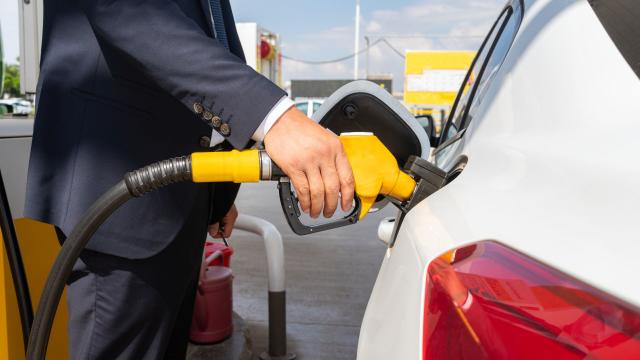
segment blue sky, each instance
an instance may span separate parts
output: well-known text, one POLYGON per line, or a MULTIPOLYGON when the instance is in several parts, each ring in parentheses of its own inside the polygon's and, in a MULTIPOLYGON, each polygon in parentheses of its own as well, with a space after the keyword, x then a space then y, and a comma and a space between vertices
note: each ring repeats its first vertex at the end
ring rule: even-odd
MULTIPOLYGON (((361 36, 368 35, 374 39, 384 37, 396 48, 402 52, 406 50, 427 49, 441 50, 450 49, 473 50, 477 48, 487 30, 506 0, 361 0, 361 36)), ((283 53, 293 57, 314 60, 322 60, 340 57, 353 53, 355 1, 343 0, 280 0, 274 1, 230 0, 237 21, 258 22, 262 27, 281 34, 283 53)), ((285 60, 283 64, 284 79, 315 78, 350 78, 353 72, 353 60, 319 66, 303 64, 285 60)), ((17 5, 19 0, 0 0, 0 20, 5 48, 5 59, 12 63, 18 54, 18 36, 17 5)), ((394 75, 394 90, 399 91, 402 87, 403 59, 381 44, 370 50, 370 73, 394 75)), ((360 76, 364 76, 365 58, 363 54, 360 65, 360 76)), ((362 38, 360 46, 365 46, 362 38)))

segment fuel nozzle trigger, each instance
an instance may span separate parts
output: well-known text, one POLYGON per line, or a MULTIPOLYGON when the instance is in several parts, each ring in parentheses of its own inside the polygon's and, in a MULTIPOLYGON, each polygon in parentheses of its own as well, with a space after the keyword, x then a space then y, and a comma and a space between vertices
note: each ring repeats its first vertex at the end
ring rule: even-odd
POLYGON ((331 222, 315 225, 304 225, 300 219, 302 215, 299 207, 298 200, 293 191, 289 178, 285 177, 280 177, 278 184, 281 205, 287 221, 293 232, 299 235, 305 235, 354 224, 358 221, 362 205, 360 200, 357 196, 354 198, 355 204, 351 212, 346 216, 331 222))

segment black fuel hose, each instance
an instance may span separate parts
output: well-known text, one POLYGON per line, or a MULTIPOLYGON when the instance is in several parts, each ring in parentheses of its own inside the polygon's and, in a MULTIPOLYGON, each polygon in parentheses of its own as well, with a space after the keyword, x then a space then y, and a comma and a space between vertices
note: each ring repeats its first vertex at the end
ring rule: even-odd
POLYGON ((140 169, 127 173, 125 178, 101 196, 88 210, 64 242, 49 274, 39 301, 37 310, 30 333, 26 359, 31 360, 44 360, 55 314, 65 285, 74 265, 90 239, 106 219, 121 206, 132 198, 137 197, 171 184, 191 180, 191 160, 189 156, 185 156, 158 162, 140 169))
POLYGON ((2 236, 14 286, 22 328, 23 342, 26 349, 33 319, 33 311, 25 268, 23 262, 10 208, 1 172, 0 173, 0 233, 2 236))

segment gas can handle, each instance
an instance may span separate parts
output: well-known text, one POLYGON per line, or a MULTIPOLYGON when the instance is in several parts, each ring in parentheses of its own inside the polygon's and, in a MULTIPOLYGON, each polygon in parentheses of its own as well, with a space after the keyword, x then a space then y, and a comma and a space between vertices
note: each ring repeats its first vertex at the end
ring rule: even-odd
POLYGON ((199 283, 203 282, 205 279, 206 270, 213 261, 218 258, 222 258, 224 261, 224 255, 221 250, 217 250, 207 257, 206 258, 203 252, 202 259, 202 263, 200 268, 199 279, 199 283))
POLYGON ((221 250, 217 250, 204 259, 204 263, 207 267, 210 266, 211 263, 218 258, 222 258, 223 262, 224 260, 224 255, 222 251, 221 250))

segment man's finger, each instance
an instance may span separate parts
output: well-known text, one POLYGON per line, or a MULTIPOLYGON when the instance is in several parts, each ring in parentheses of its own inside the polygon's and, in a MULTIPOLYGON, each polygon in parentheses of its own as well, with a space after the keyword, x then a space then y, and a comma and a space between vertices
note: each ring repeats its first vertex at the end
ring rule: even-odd
POLYGON ((230 237, 233 230, 233 226, 227 226, 225 225, 222 232, 223 237, 228 238, 230 237))
POLYGON ((210 224, 208 228, 209 235, 214 238, 219 238, 219 223, 213 223, 215 224, 210 224))
POLYGON ((236 222, 238 215, 238 211, 234 203, 231 207, 221 221, 221 227, 220 231, 222 236, 226 238, 230 237, 236 222))
POLYGON ((336 166, 340 184, 341 202, 341 206, 343 211, 347 211, 352 208, 352 203, 354 198, 355 186, 354 176, 350 165, 347 157, 344 151, 340 151, 336 157, 336 166))
POLYGON ((324 201, 323 216, 327 218, 331 217, 337 209, 338 201, 338 196, 340 188, 340 184, 338 175, 334 163, 330 163, 332 164, 327 164, 321 168, 321 173, 324 186, 324 201))
POLYGON ((311 203, 309 215, 313 218, 317 218, 322 210, 324 203, 324 186, 321 173, 318 167, 313 166, 308 168, 306 173, 308 182, 309 182, 310 194, 311 203))
POLYGON ((229 238, 230 237, 233 230, 234 224, 235 226, 236 217, 231 217, 227 219, 224 219, 223 231, 222 232, 225 238, 229 238))
POLYGON ((301 210, 306 213, 309 213, 311 201, 310 196, 309 184, 306 176, 302 175, 297 175, 290 178, 296 192, 296 196, 300 205, 301 210))

